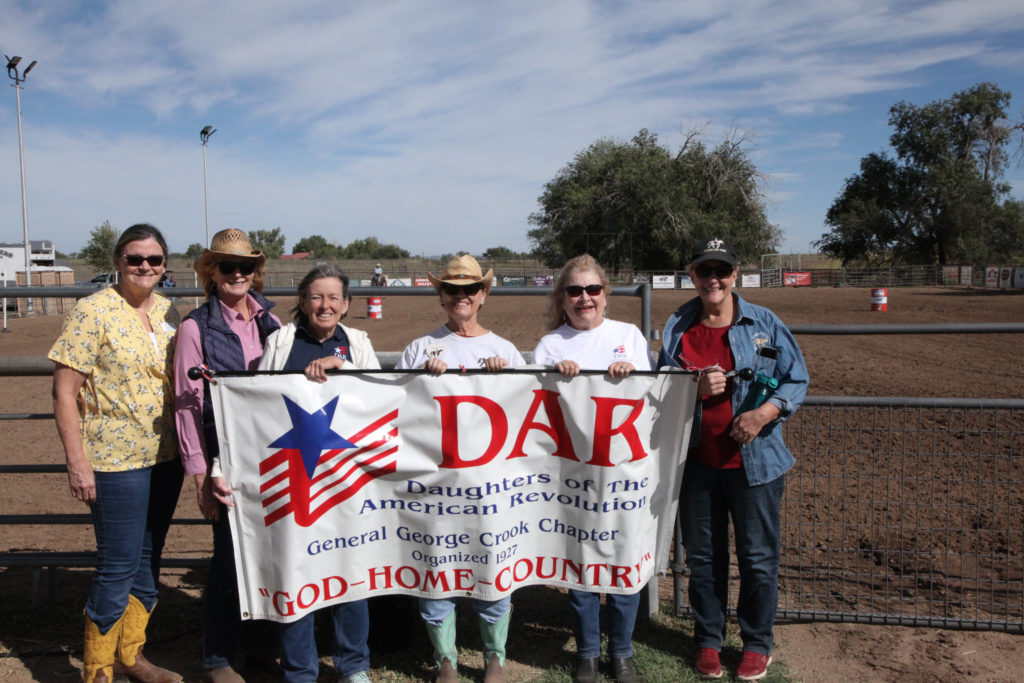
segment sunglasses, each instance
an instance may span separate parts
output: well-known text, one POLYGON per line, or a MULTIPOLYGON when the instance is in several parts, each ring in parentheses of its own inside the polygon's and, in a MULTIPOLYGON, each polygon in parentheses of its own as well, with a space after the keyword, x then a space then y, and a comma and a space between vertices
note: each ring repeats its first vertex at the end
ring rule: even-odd
POLYGON ((713 276, 719 279, 723 279, 728 277, 733 274, 735 267, 729 264, 724 264, 712 265, 706 263, 697 265, 694 269, 695 274, 699 277, 703 279, 713 276))
POLYGON ((239 262, 233 261, 221 261, 216 265, 221 274, 226 275, 232 275, 237 271, 244 276, 250 275, 255 271, 256 263, 252 261, 243 261, 239 262))
POLYGON ((164 261, 164 256, 160 255, 152 255, 146 256, 135 254, 124 254, 123 256, 125 261, 129 266, 136 267, 142 266, 143 262, 147 263, 152 267, 158 267, 162 265, 164 261))
POLYGON ((584 291, 590 296, 593 297, 601 294, 604 288, 602 284, 592 284, 587 286, 573 285, 569 285, 565 287, 565 292, 569 297, 576 298, 581 296, 584 291))
POLYGON ((451 296, 457 296, 461 292, 465 292, 466 296, 473 296, 483 289, 483 283, 476 283, 465 285, 456 285, 448 283, 442 283, 441 288, 442 292, 451 296))

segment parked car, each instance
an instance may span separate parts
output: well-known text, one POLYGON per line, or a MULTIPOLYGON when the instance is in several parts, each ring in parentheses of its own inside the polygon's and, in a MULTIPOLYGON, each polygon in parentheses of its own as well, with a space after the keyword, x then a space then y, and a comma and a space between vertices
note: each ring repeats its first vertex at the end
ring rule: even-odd
POLYGON ((91 280, 87 281, 75 282, 76 286, 83 286, 88 287, 103 288, 111 286, 117 282, 117 272, 105 272, 94 276, 91 280))

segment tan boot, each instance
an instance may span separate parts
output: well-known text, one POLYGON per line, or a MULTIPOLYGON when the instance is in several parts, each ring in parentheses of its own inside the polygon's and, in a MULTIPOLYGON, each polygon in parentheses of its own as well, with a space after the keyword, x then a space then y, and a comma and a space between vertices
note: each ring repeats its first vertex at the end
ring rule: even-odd
POLYGON ((83 666, 82 679, 84 683, 110 683, 113 679, 113 668, 115 661, 116 651, 124 618, 119 619, 106 634, 100 632, 99 627, 86 616, 85 620, 83 666))
POLYGON ((458 676, 457 671, 450 659, 444 659, 441 664, 436 678, 434 683, 458 683, 458 676))
POLYGON ((121 636, 117 649, 117 655, 113 670, 115 675, 127 676, 138 683, 179 683, 183 680, 180 675, 152 664, 143 656, 141 651, 146 641, 146 629, 151 614, 135 596, 129 596, 129 603, 122 621, 121 636))
POLYGON ((508 683, 508 678, 505 668, 497 654, 492 654, 487 661, 484 676, 484 683, 508 683))
POLYGON ((458 679, 457 668, 458 653, 456 647, 456 634, 455 613, 453 612, 439 625, 434 625, 424 622, 430 640, 434 648, 434 658, 438 668, 438 675, 434 683, 457 683, 458 679))
POLYGON ((485 668, 484 683, 508 683, 508 677, 504 666, 506 657, 506 643, 511 614, 511 607, 494 625, 479 617, 478 621, 484 652, 484 660, 485 668))

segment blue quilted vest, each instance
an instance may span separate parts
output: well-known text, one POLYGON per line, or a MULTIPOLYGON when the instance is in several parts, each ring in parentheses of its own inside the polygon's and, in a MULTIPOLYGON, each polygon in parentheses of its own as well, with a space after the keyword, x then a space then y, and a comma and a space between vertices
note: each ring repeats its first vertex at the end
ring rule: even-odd
MULTIPOLYGON (((244 370, 243 363, 243 353, 240 339, 230 328, 222 313, 221 306, 216 294, 213 294, 206 303, 188 314, 185 318, 194 320, 198 326, 204 363, 213 370, 227 372, 244 370)), ((204 382, 203 425, 208 457, 213 458, 219 454, 219 445, 216 433, 209 383, 204 382)), ((270 309, 276 305, 255 291, 248 292, 262 307, 262 312, 255 318, 261 345, 265 346, 267 337, 281 326, 270 314, 270 309)))

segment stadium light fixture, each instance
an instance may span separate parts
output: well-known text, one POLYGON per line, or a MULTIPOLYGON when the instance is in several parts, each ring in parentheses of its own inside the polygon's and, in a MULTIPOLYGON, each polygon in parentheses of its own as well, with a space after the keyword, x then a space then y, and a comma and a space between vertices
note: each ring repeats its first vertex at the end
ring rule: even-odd
MULTIPOLYGON (((19 74, 18 67, 23 59, 19 56, 7 57, 7 63, 8 74, 16 93, 20 174, 22 199, 23 219, 23 233, 25 257, 26 286, 31 286, 31 251, 27 207, 27 198, 24 161, 22 125, 22 116, 20 104, 20 92, 28 74, 37 63, 35 59, 19 74)), ((26 314, 30 315, 34 313, 32 299, 28 298, 26 302, 26 314)))
POLYGON ((206 233, 206 246, 209 247, 210 243, 209 211, 208 206, 207 171, 206 148, 209 137, 217 131, 212 126, 206 125, 200 132, 203 150, 203 165, 204 187, 204 200, 206 233))

